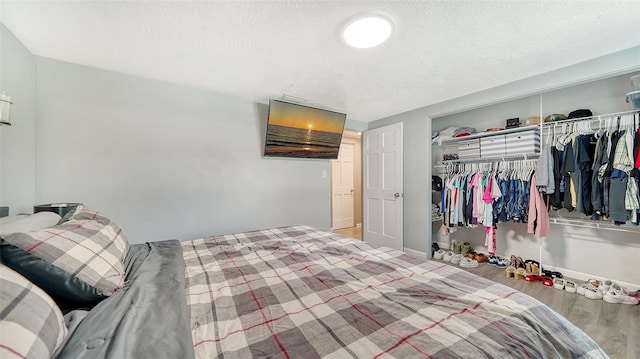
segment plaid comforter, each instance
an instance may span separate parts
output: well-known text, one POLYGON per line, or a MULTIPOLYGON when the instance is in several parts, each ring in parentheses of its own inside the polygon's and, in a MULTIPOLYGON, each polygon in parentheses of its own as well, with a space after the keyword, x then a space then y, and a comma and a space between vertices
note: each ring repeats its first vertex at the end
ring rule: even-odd
POLYGON ((205 238, 182 242, 185 263, 186 290, 196 357, 201 358, 322 358, 607 358, 606 354, 579 329, 540 302, 515 290, 442 263, 416 258, 385 247, 375 249, 363 242, 306 227, 288 227, 205 238))

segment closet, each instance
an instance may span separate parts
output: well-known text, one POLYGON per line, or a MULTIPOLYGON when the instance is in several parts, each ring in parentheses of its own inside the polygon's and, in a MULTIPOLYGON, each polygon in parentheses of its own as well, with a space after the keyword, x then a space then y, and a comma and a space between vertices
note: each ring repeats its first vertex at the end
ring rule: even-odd
MULTIPOLYGON (((536 114, 543 118, 552 113, 567 113, 580 108, 589 108, 597 114, 591 117, 543 123, 531 127, 506 130, 502 132, 485 132, 430 145, 433 174, 445 179, 450 175, 462 178, 476 172, 492 172, 509 178, 512 174, 517 178, 539 164, 541 151, 546 151, 548 143, 555 143, 577 134, 594 136, 593 147, 602 134, 621 130, 632 131, 640 126, 639 111, 615 112, 630 107, 623 101, 630 74, 536 95, 434 119, 432 123, 433 130, 440 131, 450 126, 462 127, 472 125, 482 132, 484 128, 504 126, 504 119, 518 115, 523 119, 536 114), (504 156, 500 154, 500 143, 489 152, 483 152, 482 147, 491 137, 535 129, 539 137, 540 146, 538 151, 516 154, 505 150, 504 156), (443 155, 451 153, 462 141, 478 140, 480 150, 476 156, 466 154, 445 160, 443 155), (611 90, 618 87, 620 95, 611 90)), ((631 224, 631 218, 624 224, 616 224, 606 217, 594 218, 589 214, 563 208, 553 208, 549 211, 550 235, 540 239, 527 232, 527 225, 516 221, 498 223, 498 247, 495 253, 503 257, 513 254, 538 260, 545 266, 561 271, 570 277, 586 280, 591 277, 608 278, 637 285, 640 281, 640 276, 631 264, 640 254, 640 228, 631 224)), ((448 236, 442 234, 443 224, 450 225, 445 216, 432 215, 432 241, 446 249, 453 239, 459 242, 470 241, 476 250, 486 253, 489 248, 484 226, 467 226, 465 221, 455 223, 448 236)), ((442 192, 432 191, 432 211, 441 210, 442 192)), ((470 150, 474 152, 475 141, 465 143, 470 150)))

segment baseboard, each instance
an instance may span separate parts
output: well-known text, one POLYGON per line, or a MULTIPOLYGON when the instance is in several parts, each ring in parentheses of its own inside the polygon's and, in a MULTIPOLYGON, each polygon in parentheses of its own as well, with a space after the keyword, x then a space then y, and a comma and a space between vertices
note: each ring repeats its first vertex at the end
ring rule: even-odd
POLYGON ((403 250, 406 253, 416 257, 423 258, 429 258, 429 256, 427 256, 427 253, 415 250, 408 248, 404 247, 403 250))

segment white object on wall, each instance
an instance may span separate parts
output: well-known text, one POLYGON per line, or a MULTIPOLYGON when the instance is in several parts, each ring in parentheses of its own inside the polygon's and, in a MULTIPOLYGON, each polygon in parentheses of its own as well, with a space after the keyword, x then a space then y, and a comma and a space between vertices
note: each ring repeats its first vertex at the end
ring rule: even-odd
POLYGON ((10 96, 9 96, 3 91, 0 95, 0 124, 5 125, 11 125, 10 119, 9 114, 10 116, 10 110, 11 106, 13 103, 10 96))

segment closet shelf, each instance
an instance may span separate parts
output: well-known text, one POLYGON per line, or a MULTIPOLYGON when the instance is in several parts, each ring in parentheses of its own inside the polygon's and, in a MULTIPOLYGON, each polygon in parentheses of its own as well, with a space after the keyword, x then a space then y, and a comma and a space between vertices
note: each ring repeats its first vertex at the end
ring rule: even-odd
POLYGON ((603 221, 584 219, 567 218, 561 217, 556 217, 550 216, 550 223, 554 224, 572 226, 586 228, 598 229, 605 230, 625 232, 634 233, 640 233, 640 228, 628 224, 620 225, 616 225, 612 223, 603 221))
MULTIPOLYGON (((507 134, 539 129, 539 125, 534 125, 532 126, 526 126, 508 129, 498 131, 486 132, 481 132, 465 136, 448 139, 444 139, 441 141, 442 145, 447 144, 454 143, 471 139, 475 139, 480 138, 492 136, 503 135, 507 134)), ((434 144, 438 144, 435 141, 434 144)))

